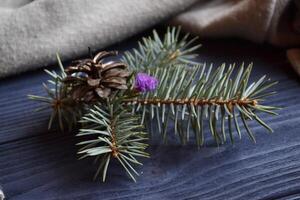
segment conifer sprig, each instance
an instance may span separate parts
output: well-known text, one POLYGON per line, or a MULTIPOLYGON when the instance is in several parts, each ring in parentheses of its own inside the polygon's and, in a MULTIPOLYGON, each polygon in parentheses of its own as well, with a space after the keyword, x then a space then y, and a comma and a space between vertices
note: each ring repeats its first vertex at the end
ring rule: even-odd
POLYGON ((234 137, 232 127, 234 125, 240 138, 241 136, 241 130, 239 120, 243 123, 250 138, 255 142, 255 138, 248 125, 247 120, 255 120, 260 124, 272 132, 272 130, 257 114, 258 111, 274 114, 278 108, 263 105, 263 95, 270 94, 264 91, 277 83, 271 81, 264 76, 256 82, 248 84, 252 67, 251 63, 245 70, 243 64, 240 68, 235 78, 231 78, 234 70, 234 64, 227 67, 224 64, 212 72, 212 66, 207 70, 205 65, 197 65, 192 67, 182 66, 177 66, 165 68, 157 68, 154 70, 148 70, 148 73, 156 77, 160 80, 160 84, 155 91, 146 93, 134 98, 123 100, 128 105, 132 105, 133 112, 139 112, 142 114, 141 123, 144 123, 150 119, 151 123, 156 125, 157 129, 162 135, 164 140, 167 141, 167 128, 170 123, 174 124, 174 133, 178 135, 184 145, 189 139, 191 129, 194 132, 197 145, 200 146, 204 144, 204 135, 203 131, 204 121, 207 118, 210 131, 217 144, 224 143, 229 135, 232 142, 234 137), (220 127, 216 126, 218 121, 222 121, 220 127), (227 135, 225 129, 226 125, 229 129, 227 135))
POLYGON ((67 87, 62 81, 66 76, 61 60, 57 53, 57 58, 60 69, 60 75, 54 71, 44 70, 50 77, 47 84, 43 82, 43 87, 46 92, 48 96, 47 97, 34 95, 28 95, 28 98, 32 100, 38 101, 45 105, 35 110, 40 111, 44 109, 51 108, 52 112, 49 119, 48 128, 49 130, 53 126, 53 122, 57 119, 60 130, 63 131, 67 130, 70 131, 75 127, 82 114, 82 108, 83 104, 74 100, 69 96, 69 92, 70 88, 67 87))
POLYGON ((191 39, 189 34, 187 34, 182 37, 180 37, 181 28, 172 27, 174 28, 168 28, 162 40, 154 29, 152 37, 143 37, 142 40, 138 42, 138 48, 135 48, 131 51, 126 51, 122 59, 123 62, 127 63, 128 66, 138 71, 142 69, 154 68, 171 66, 175 64, 199 64, 193 60, 198 55, 194 52, 201 47, 201 44, 194 44, 198 37, 192 37, 191 39))
POLYGON ((127 109, 123 108, 119 101, 116 101, 108 102, 95 105, 84 115, 80 122, 85 126, 79 132, 76 136, 85 136, 84 140, 76 145, 84 146, 80 149, 79 148, 78 154, 82 154, 81 158, 90 157, 95 157, 96 161, 100 163, 94 178, 95 180, 99 175, 101 171, 102 175, 102 180, 105 181, 108 167, 111 159, 116 159, 123 167, 131 178, 136 182, 135 175, 140 175, 135 169, 133 165, 142 165, 142 163, 137 160, 136 157, 149 157, 149 154, 144 151, 148 145, 144 143, 147 138, 147 134, 144 130, 144 126, 139 123, 139 115, 132 115, 127 109))
POLYGON ((44 103, 53 110, 49 123, 49 129, 56 118, 60 127, 63 131, 66 123, 71 129, 79 119, 82 126, 77 135, 82 141, 77 144, 81 147, 78 151, 80 158, 93 157, 99 165, 94 178, 102 176, 102 181, 106 180, 108 168, 113 159, 117 161, 134 181, 138 173, 135 166, 143 164, 136 157, 148 157, 146 140, 154 125, 156 132, 162 134, 162 138, 166 143, 168 136, 168 128, 171 124, 183 145, 190 140, 192 133, 198 147, 202 146, 207 139, 205 135, 207 126, 212 136, 218 145, 230 140, 233 144, 236 134, 240 139, 244 131, 255 143, 255 137, 251 130, 248 122, 252 120, 257 122, 272 133, 272 129, 261 119, 260 113, 276 115, 277 107, 265 105, 266 97, 275 94, 268 89, 278 82, 271 81, 264 76, 256 81, 250 83, 252 64, 247 66, 223 65, 215 69, 212 65, 200 64, 193 61, 196 55, 194 51, 198 49, 201 45, 194 45, 196 38, 190 39, 188 35, 180 37, 180 29, 169 28, 162 40, 154 30, 153 37, 143 38, 136 49, 125 52, 121 62, 106 62, 104 58, 112 54, 108 52, 100 52, 93 58, 80 61, 74 66, 69 66, 66 73, 58 56, 58 62, 61 69, 60 76, 55 72, 46 71, 51 77, 49 84, 44 86, 48 96, 44 97, 29 95, 29 98, 44 103), (145 132, 144 126, 148 128, 148 132, 145 132), (83 81, 78 85, 77 80, 83 81), (71 84, 67 81, 73 80, 71 84))

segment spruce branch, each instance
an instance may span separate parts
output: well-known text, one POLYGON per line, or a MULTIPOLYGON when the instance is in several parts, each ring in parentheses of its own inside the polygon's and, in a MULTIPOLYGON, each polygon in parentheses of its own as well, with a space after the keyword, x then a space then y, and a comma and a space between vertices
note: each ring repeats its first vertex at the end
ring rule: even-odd
POLYGON ((52 109, 52 113, 51 113, 48 125, 49 130, 52 126, 54 121, 57 120, 59 125, 60 130, 62 131, 66 130, 65 124, 67 124, 69 132, 75 125, 76 127, 77 122, 81 115, 82 111, 82 104, 76 101, 69 96, 69 92, 70 88, 66 86, 63 82, 63 80, 66 76, 61 60, 57 53, 57 58, 60 69, 60 74, 58 74, 54 71, 44 70, 51 78, 48 82, 48 84, 44 83, 43 82, 43 86, 48 96, 47 97, 43 96, 32 95, 28 95, 28 98, 45 104, 45 105, 35 110, 40 111, 48 108, 52 109))
POLYGON ((82 154, 81 158, 91 157, 96 157, 96 161, 99 161, 98 169, 94 177, 95 180, 101 172, 102 176, 102 181, 105 182, 108 166, 111 159, 116 159, 121 165, 132 179, 136 182, 135 175, 139 175, 133 165, 142 165, 142 163, 137 160, 136 157, 150 157, 145 151, 148 145, 143 142, 147 139, 147 134, 144 130, 143 125, 139 124, 139 115, 133 115, 127 110, 123 108, 119 101, 108 101, 105 103, 95 105, 83 116, 80 122, 86 127, 82 128, 77 136, 85 137, 84 141, 77 144, 83 146, 78 152, 78 154, 82 154))
POLYGON ((191 128, 195 135, 197 145, 200 146, 204 144, 204 137, 203 128, 205 123, 204 119, 208 119, 210 131, 217 144, 224 143, 227 138, 225 127, 227 123, 230 138, 233 143, 233 133, 232 124, 233 122, 240 138, 241 136, 241 129, 238 120, 242 122, 250 138, 255 142, 255 138, 248 125, 247 120, 254 120, 272 132, 272 129, 258 116, 257 111, 264 112, 271 114, 277 114, 273 111, 278 109, 277 107, 267 106, 263 105, 263 96, 270 93, 265 93, 265 90, 277 83, 268 79, 264 76, 254 83, 248 84, 252 67, 251 63, 245 70, 243 64, 233 79, 232 74, 234 70, 234 64, 226 68, 225 63, 214 71, 211 66, 207 71, 205 65, 198 65, 193 67, 181 66, 177 66, 165 68, 158 68, 146 71, 160 80, 160 84, 155 91, 146 93, 134 98, 128 98, 123 101, 124 105, 133 106, 133 112, 142 113, 141 123, 145 123, 147 118, 158 127, 159 132, 163 135, 163 139, 167 141, 167 128, 172 120, 175 130, 175 134, 179 134, 182 143, 185 145, 189 138, 191 128), (217 122, 221 119, 221 127, 217 128, 217 122))
POLYGON ((279 108, 265 104, 265 98, 275 94, 269 90, 276 83, 264 76, 254 82, 250 82, 252 63, 245 68, 244 64, 238 67, 233 64, 228 66, 224 64, 215 69, 210 65, 195 63, 192 59, 197 55, 192 53, 201 46, 193 44, 196 38, 190 39, 188 35, 180 38, 180 28, 169 28, 162 40, 154 30, 152 37, 143 38, 137 49, 125 52, 121 63, 106 59, 117 53, 104 51, 98 53, 93 58, 76 61, 65 70, 58 56, 58 62, 61 69, 61 74, 45 70, 52 78, 47 84, 43 84, 48 96, 44 97, 29 95, 31 99, 44 103, 53 110, 49 123, 49 129, 56 118, 62 130, 66 122, 71 129, 79 118, 82 126, 77 135, 81 140, 78 144, 81 148, 77 151, 81 158, 93 157, 98 165, 97 171, 94 178, 102 177, 102 181, 106 180, 108 168, 112 160, 117 161, 134 181, 137 174, 135 166, 143 164, 136 157, 150 157, 145 151, 147 147, 146 140, 154 125, 157 133, 162 134, 162 138, 166 143, 168 138, 167 131, 171 124, 174 128, 174 133, 179 136, 182 144, 186 144, 190 139, 192 133, 198 147, 202 146, 206 140, 204 127, 209 129, 213 138, 218 145, 224 143, 229 139, 233 143, 236 135, 241 139, 243 131, 255 142, 255 137, 250 128, 249 121, 255 121, 268 130, 273 131, 261 118, 260 113, 276 115, 279 108), (144 126, 148 128, 148 132, 145 132, 144 126))
POLYGON ((193 45, 198 38, 199 37, 189 38, 189 34, 184 35, 182 38, 180 36, 181 28, 172 27, 174 28, 168 28, 162 40, 154 29, 152 37, 146 37, 142 38, 142 40, 138 42, 138 48, 134 49, 131 51, 126 51, 123 56, 122 61, 124 62, 134 70, 140 70, 147 69, 153 67, 164 67, 169 66, 173 64, 198 64, 192 60, 198 55, 193 52, 201 47, 201 44, 193 45))

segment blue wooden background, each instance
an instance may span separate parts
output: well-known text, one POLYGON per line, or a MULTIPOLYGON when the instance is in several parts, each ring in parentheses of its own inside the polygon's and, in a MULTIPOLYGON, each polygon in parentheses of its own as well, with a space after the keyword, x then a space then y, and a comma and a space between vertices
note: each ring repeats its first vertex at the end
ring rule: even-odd
MULTIPOLYGON (((199 51, 199 61, 213 62, 217 65, 223 62, 241 64, 243 60, 247 63, 254 62, 253 78, 257 78, 265 74, 281 82, 273 88, 278 91, 277 95, 269 99, 270 104, 284 107, 279 116, 262 116, 274 130, 274 134, 268 134, 266 130, 255 123, 250 123, 257 140, 257 144, 252 143, 245 133, 241 141, 236 140, 234 145, 226 144, 217 148, 210 138, 204 147, 199 150, 193 143, 186 146, 180 146, 173 135, 172 126, 168 132, 172 139, 168 145, 162 145, 158 136, 154 137, 148 150, 151 154, 151 159, 144 159, 144 166, 139 168, 141 175, 135 184, 128 178, 121 167, 116 164, 112 164, 108 172, 108 178, 105 184, 91 180, 96 167, 91 164, 91 160, 77 161, 75 144, 77 140, 73 134, 63 134, 56 131, 47 131, 47 122, 49 115, 48 110, 38 113, 31 112, 39 105, 34 102, 27 100, 26 95, 31 94, 44 95, 41 82, 47 80, 47 75, 41 70, 34 71, 0 80, 0 183, 8 199, 19 200, 26 200, 43 199, 47 200, 64 199, 210 199, 300 199, 300 88, 299 79, 291 68, 286 59, 284 50, 265 45, 256 45, 249 42, 237 40, 209 40, 203 42, 203 46, 199 51)), ((135 45, 137 36, 122 43, 114 45, 111 49, 123 50, 128 49, 135 45)))

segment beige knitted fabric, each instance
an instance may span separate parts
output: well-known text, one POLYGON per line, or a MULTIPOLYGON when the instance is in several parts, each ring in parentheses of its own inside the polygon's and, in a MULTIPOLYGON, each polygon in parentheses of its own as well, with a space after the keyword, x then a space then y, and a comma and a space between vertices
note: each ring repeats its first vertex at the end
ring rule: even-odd
POLYGON ((197 0, 91 0, 37 0, 16 8, 19 4, 11 6, 15 8, 7 8, 10 4, 8 0, 4 8, 0 10, 0 77, 18 73, 56 63, 56 58, 55 53, 59 52, 63 60, 72 59, 86 54, 88 47, 95 49, 100 49, 106 46, 124 39, 154 25, 187 8, 197 0))
POLYGON ((55 53, 59 52, 63 60, 74 59, 87 53, 87 47, 97 50, 124 39, 156 24, 171 18, 170 24, 183 26, 184 30, 189 31, 201 37, 236 37, 248 39, 257 43, 268 42, 275 45, 286 46, 300 44, 299 29, 299 10, 296 6, 296 1, 290 0, 120 0, 38 0, 34 1, 28 0, 0 0, 0 77, 6 76, 50 65, 55 63, 55 53))
MULTIPOLYGON (((171 21, 172 24, 177 25, 182 25, 184 29, 202 37, 218 38, 221 37, 235 37, 247 39, 257 43, 268 42, 276 46, 289 47, 300 46, 300 0, 293 1, 289 0, 216 0, 214 1, 203 1, 199 2, 191 9, 181 14, 171 21)), ((300 49, 292 49, 287 51, 287 56, 291 64, 294 68, 296 72, 300 75, 300 49)))
POLYGON ((273 44, 282 46, 300 44, 300 35, 293 30, 292 29, 291 23, 293 23, 294 14, 297 14, 293 10, 295 6, 291 0, 217 0, 215 1, 202 1, 196 4, 192 9, 185 12, 176 17, 172 22, 175 25, 179 24, 183 26, 185 30, 189 31, 202 37, 236 37, 248 39, 255 42, 262 42, 267 41, 273 44))

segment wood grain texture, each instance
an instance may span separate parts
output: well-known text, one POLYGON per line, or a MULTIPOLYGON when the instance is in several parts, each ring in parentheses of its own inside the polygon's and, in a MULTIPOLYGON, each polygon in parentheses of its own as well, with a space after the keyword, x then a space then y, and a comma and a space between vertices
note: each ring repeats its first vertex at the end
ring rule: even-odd
MULTIPOLYGON (((113 162, 109 169, 107 183, 93 182, 92 177, 96 167, 91 164, 91 160, 77 161, 75 144, 77 139, 71 134, 67 135, 53 131, 47 132, 47 124, 48 112, 35 113, 31 111, 38 105, 26 99, 27 93, 42 94, 41 82, 46 80, 46 75, 40 70, 5 79, 0 81, 0 183, 8 199, 19 200, 27 200, 44 199, 48 200, 63 199, 170 199, 203 199, 207 200, 224 199, 300 199, 300 88, 299 80, 289 66, 286 60, 284 51, 267 46, 258 46, 242 41, 228 41, 205 41, 204 46, 199 52, 199 60, 218 63, 225 62, 254 62, 254 78, 267 74, 273 79, 281 82, 276 87, 278 95, 270 99, 269 103, 284 107, 279 116, 275 117, 262 115, 274 130, 274 134, 267 134, 266 130, 252 122, 251 126, 257 138, 257 144, 253 144, 245 134, 241 141, 237 141, 234 145, 228 144, 216 147, 211 139, 207 141, 206 146, 199 150, 193 143, 186 146, 179 146, 171 125, 168 133, 171 138, 168 145, 164 146, 160 144, 159 136, 154 136, 149 149, 152 158, 143 160, 145 165, 139 168, 142 175, 138 178, 138 183, 133 183, 125 174, 122 168, 113 162)), ((132 46, 132 42, 126 42, 113 48, 121 49, 132 46)))

